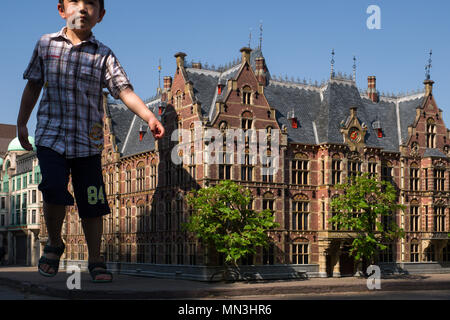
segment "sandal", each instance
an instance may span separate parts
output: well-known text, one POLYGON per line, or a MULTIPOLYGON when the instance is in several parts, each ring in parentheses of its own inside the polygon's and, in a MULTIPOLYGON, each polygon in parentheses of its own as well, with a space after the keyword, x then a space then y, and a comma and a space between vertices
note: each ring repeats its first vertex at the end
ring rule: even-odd
POLYGON ((44 253, 52 253, 57 255, 60 257, 57 259, 51 259, 47 258, 44 256, 41 257, 39 261, 38 268, 40 274, 46 277, 55 277, 58 272, 60 262, 60 258, 64 252, 65 248, 65 244, 63 243, 62 247, 54 247, 47 245, 44 248, 44 253), (54 271, 53 273, 49 273, 45 272, 41 269, 41 264, 45 264, 51 267, 54 271))
POLYGON ((94 283, 107 283, 112 282, 112 280, 113 276, 111 272, 107 271, 107 267, 105 263, 101 262, 97 262, 99 263, 89 263, 88 265, 88 269, 94 283), (96 280, 96 277, 99 275, 103 275, 106 274, 111 276, 111 279, 107 280, 96 280), (105 270, 93 270, 97 268, 101 268, 105 270))

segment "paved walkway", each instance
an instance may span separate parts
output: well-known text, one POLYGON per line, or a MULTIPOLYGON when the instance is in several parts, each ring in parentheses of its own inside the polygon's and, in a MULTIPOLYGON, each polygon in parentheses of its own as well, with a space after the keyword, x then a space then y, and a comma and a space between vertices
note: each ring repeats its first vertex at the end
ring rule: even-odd
MULTIPOLYGON (((112 283, 101 284, 91 283, 89 273, 81 272, 81 290, 69 290, 66 283, 71 274, 61 271, 55 278, 47 278, 40 275, 37 271, 37 267, 0 267, 0 285, 4 285, 34 294, 58 297, 68 299, 186 299, 211 298, 225 296, 230 297, 281 294, 323 293, 340 292, 369 292, 366 279, 352 277, 346 278, 313 278, 305 280, 225 283, 210 283, 182 280, 162 279, 114 274, 114 279, 112 283)), ((381 291, 423 290, 450 290, 450 274, 429 274, 427 275, 416 275, 398 276, 394 278, 381 279, 381 291)))

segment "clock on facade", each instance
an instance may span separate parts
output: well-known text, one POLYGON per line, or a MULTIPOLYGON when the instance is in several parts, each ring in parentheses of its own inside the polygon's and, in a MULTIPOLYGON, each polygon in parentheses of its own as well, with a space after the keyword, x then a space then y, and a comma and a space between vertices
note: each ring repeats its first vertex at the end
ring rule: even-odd
POLYGON ((355 128, 351 128, 349 131, 349 137, 352 142, 359 142, 361 139, 361 133, 359 129, 355 128))

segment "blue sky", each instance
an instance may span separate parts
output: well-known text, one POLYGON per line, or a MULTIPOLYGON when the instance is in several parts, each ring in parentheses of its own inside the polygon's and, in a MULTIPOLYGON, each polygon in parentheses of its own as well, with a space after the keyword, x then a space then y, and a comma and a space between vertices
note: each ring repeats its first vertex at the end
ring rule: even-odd
MULTIPOLYGON (((335 70, 352 74, 353 54, 357 56, 357 85, 361 88, 367 88, 367 75, 377 75, 377 88, 381 91, 398 93, 422 88, 429 49, 433 49, 432 79, 436 82, 434 91, 437 104, 444 112, 444 119, 448 128, 450 123, 450 55, 450 2, 445 0, 415 1, 367 1, 363 0, 329 1, 280 0, 276 1, 213 1, 209 0, 191 1, 105 0, 107 13, 103 22, 94 29, 96 37, 115 51, 130 78, 138 95, 145 99, 154 95, 158 84, 158 60, 162 61, 162 75, 173 75, 175 68, 174 53, 182 51, 188 54, 187 60, 207 62, 217 66, 231 61, 240 56, 240 48, 248 45, 250 27, 253 31, 252 48, 258 45, 259 25, 262 20, 264 29, 263 52, 270 70, 273 74, 284 75, 320 81, 328 78, 330 73, 330 53, 332 48, 336 50, 335 70), (381 30, 369 30, 365 24, 370 15, 365 12, 370 5, 378 5, 381 10, 381 30)), ((3 48, 0 52, 1 123, 15 124, 25 82, 21 77, 29 61, 34 45, 42 34, 59 31, 65 24, 56 10, 57 0, 23 0, 19 1, 3 1, 1 10, 5 13, 0 21, 3 48)), ((29 122, 29 135, 34 135, 37 105, 29 122)))

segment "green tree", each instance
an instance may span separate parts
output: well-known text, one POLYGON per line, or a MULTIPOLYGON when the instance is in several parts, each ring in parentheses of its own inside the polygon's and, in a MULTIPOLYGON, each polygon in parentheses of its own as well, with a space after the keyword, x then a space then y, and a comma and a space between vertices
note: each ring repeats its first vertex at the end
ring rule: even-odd
POLYGON ((249 190, 231 181, 225 180, 214 186, 205 188, 195 191, 191 191, 186 198, 193 211, 189 221, 185 224, 185 228, 194 234, 205 243, 212 246, 219 252, 224 254, 225 260, 225 270, 232 268, 238 270, 237 260, 249 254, 256 254, 255 248, 259 246, 268 246, 268 231, 279 226, 279 224, 275 223, 273 213, 269 210, 264 210, 260 212, 250 209, 251 194, 249 190))
POLYGON ((340 195, 332 200, 331 207, 335 214, 329 221, 337 226, 341 230, 347 230, 356 235, 353 241, 350 254, 354 259, 356 263, 362 263, 364 272, 369 264, 374 264, 378 253, 387 249, 386 243, 405 237, 404 230, 399 227, 395 221, 394 215, 397 211, 405 209, 405 206, 398 204, 396 190, 390 182, 377 180, 376 177, 370 178, 369 174, 364 174, 352 178, 348 183, 337 185, 336 188, 342 191, 340 195))

